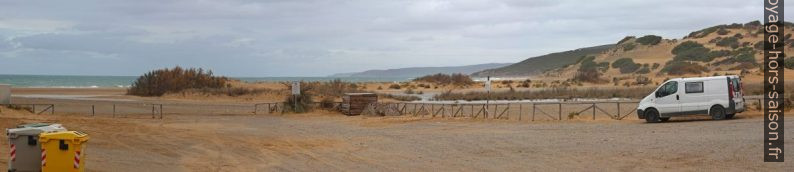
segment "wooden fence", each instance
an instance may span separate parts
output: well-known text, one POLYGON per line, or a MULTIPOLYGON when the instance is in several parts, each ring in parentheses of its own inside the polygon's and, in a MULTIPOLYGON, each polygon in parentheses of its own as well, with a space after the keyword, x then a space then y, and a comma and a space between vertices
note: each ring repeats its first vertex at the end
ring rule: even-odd
MULTIPOLYGON (((425 117, 491 119, 511 119, 521 121, 583 119, 603 119, 622 120, 628 118, 636 118, 637 101, 564 101, 562 102, 531 102, 497 103, 486 104, 478 103, 414 103, 410 102, 394 103, 386 103, 382 102, 369 104, 362 115, 389 116, 400 116, 405 115, 425 117)), ((2 104, 5 106, 28 110, 35 114, 42 114, 46 112, 50 114, 71 114, 97 116, 102 115, 113 117, 122 117, 162 119, 164 115, 213 115, 236 114, 281 114, 285 112, 284 102, 276 102, 249 104, 182 103, 159 104, 135 102, 99 102, 95 104, 75 103, 64 103, 58 104, 58 112, 55 104, 38 104, 34 103, 20 104, 2 104)), ((337 110, 341 107, 342 102, 315 102, 309 105, 316 109, 337 110)), ((756 104, 760 104, 762 99, 758 98, 750 98, 745 100, 747 108, 752 109, 756 104)))
POLYGON ((490 104, 474 103, 371 103, 364 112, 364 115, 389 116, 397 116, 406 115, 426 117, 461 117, 491 119, 505 119, 526 120, 559 120, 577 118, 582 118, 586 115, 591 115, 591 120, 601 116, 616 120, 623 120, 636 112, 637 101, 602 101, 600 102, 548 102, 526 103, 494 103, 490 104))

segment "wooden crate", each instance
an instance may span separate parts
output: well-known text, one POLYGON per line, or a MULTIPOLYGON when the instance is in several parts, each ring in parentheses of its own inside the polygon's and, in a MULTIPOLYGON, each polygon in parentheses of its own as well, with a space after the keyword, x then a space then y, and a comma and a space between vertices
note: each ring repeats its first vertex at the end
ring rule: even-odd
POLYGON ((372 103, 377 103, 378 99, 377 95, 373 93, 346 93, 342 98, 342 105, 341 107, 343 114, 350 116, 355 115, 359 115, 366 109, 368 105, 372 103))

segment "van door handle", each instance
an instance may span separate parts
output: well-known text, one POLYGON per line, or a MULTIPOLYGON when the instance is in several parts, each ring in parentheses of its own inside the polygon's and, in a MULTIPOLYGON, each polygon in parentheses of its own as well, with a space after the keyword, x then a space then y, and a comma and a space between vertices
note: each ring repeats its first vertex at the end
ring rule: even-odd
POLYGON ((680 100, 679 97, 679 95, 676 95, 676 100, 680 100))

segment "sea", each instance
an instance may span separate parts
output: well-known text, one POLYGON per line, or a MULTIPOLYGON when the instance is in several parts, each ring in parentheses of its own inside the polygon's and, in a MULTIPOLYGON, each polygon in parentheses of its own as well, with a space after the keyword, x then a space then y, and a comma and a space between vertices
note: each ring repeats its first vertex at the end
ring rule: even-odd
MULTIPOLYGON (((73 75, 18 75, 0 74, 0 84, 8 84, 12 87, 31 88, 124 88, 128 87, 139 77, 135 76, 95 76, 73 75)), ((247 82, 272 82, 295 81, 328 81, 338 79, 349 82, 398 82, 410 80, 414 78, 396 77, 335 77, 229 77, 247 82)))

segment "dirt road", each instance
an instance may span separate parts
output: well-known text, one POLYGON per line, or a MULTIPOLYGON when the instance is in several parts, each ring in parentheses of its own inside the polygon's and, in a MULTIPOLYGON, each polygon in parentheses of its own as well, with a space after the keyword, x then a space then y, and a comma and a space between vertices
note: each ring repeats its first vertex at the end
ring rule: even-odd
MULTIPOLYGON (((602 171, 635 171, 649 169, 653 171, 673 170, 708 171, 794 171, 794 163, 762 163, 762 118, 758 117, 719 121, 693 119, 657 124, 646 124, 638 120, 622 121, 515 122, 456 119, 428 119, 405 117, 349 117, 327 114, 317 114, 282 116, 254 116, 250 115, 212 116, 187 115, 169 116, 162 120, 74 116, 24 115, 6 110, 0 117, 0 127, 10 127, 21 122, 58 122, 73 130, 79 130, 90 134, 91 138, 86 154, 88 171, 352 171, 406 171, 410 170, 479 171, 602 171)), ((794 141, 793 135, 789 131, 785 137, 789 148, 794 141)), ((0 163, 5 168, 9 157, 1 156, 0 163)), ((8 149, 0 149, 0 154, 7 155, 8 149)), ((1 146, 8 147, 4 138, 1 146)))

